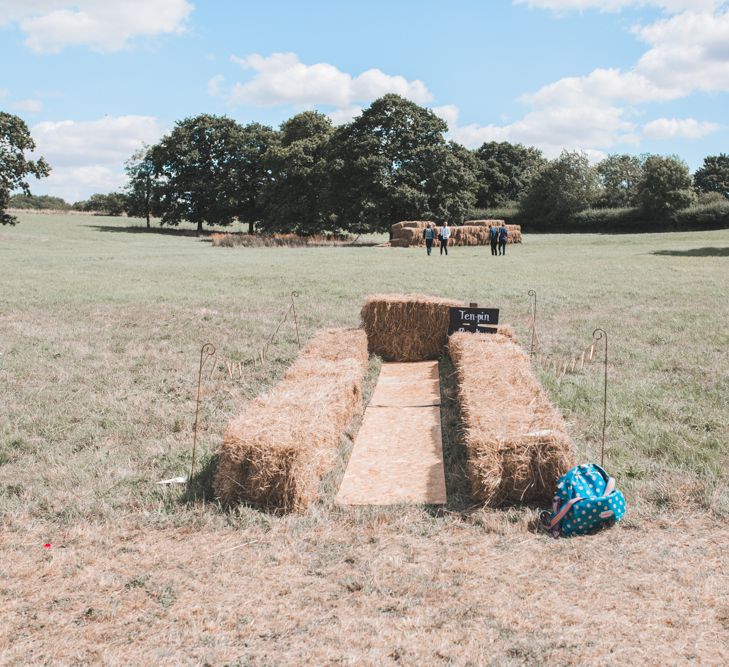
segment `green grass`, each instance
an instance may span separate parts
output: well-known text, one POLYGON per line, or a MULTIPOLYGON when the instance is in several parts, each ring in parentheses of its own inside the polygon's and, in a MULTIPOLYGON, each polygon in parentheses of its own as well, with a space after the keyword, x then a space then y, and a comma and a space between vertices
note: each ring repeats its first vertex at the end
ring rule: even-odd
MULTIPOLYGON (((540 338, 545 351, 559 356, 583 349, 598 325, 610 334, 610 383, 606 465, 634 504, 656 511, 694 507, 721 514, 728 513, 729 405, 729 231, 625 236, 579 235, 528 235, 503 258, 492 258, 486 248, 454 248, 446 259, 417 249, 351 248, 213 248, 207 240, 175 234, 130 233, 121 219, 22 214, 18 227, 0 229, 0 510, 3 516, 68 524, 81 521, 198 522, 215 524, 230 519, 209 502, 185 502, 184 490, 158 487, 157 480, 186 473, 189 466, 199 346, 211 341, 226 358, 250 362, 288 307, 291 290, 301 292, 296 304, 303 339, 323 325, 356 325, 363 296, 378 292, 419 292, 462 299, 501 309, 503 322, 512 324, 523 341, 528 340, 529 288, 538 292, 540 338)), ((209 478, 211 458, 229 418, 278 377, 297 351, 294 330, 284 326, 262 370, 247 362, 243 379, 229 380, 223 373, 205 384, 200 430, 201 468, 209 478)), ((550 371, 539 371, 546 390, 566 415, 582 458, 598 458, 602 423, 602 374, 595 364, 583 372, 557 379, 550 371)), ((463 464, 457 450, 457 419, 448 417, 445 438, 455 467, 463 464)), ((245 523, 269 522, 272 518, 242 507, 233 519, 245 523)), ((333 516, 331 483, 321 506, 312 516, 333 516)), ((457 506, 464 506, 463 485, 455 473, 457 506)))

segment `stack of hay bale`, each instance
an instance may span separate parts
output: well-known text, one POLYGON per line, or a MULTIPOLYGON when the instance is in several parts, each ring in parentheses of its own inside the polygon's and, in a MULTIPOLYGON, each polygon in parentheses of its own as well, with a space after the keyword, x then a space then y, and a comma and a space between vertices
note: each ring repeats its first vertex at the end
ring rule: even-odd
POLYGON ((334 466, 341 436, 354 416, 361 408, 361 384, 368 366, 367 337, 361 329, 334 329, 320 331, 309 342, 278 384, 265 394, 251 401, 242 415, 230 421, 226 430, 214 482, 216 496, 226 503, 242 500, 274 509, 300 511, 316 500, 321 479, 334 466))
MULTIPOLYGON (((490 226, 501 226, 504 222, 503 220, 493 219, 482 219, 478 220, 468 220, 464 222, 463 227, 483 227, 487 229, 490 226)), ((508 232, 507 243, 522 243, 521 225, 508 224, 506 225, 508 232)))
POLYGON ((468 458, 468 472, 475 500, 495 505, 508 501, 550 500, 558 479, 574 465, 573 447, 561 415, 549 400, 533 374, 529 358, 525 351, 506 336, 457 333, 449 338, 449 351, 458 373, 459 394, 468 458))
MULTIPOLYGON (((463 226, 452 226, 449 245, 461 246, 488 245, 489 241, 488 226, 501 226, 504 220, 473 220, 465 222, 463 226)), ((395 247, 408 247, 423 246, 425 242, 422 232, 429 223, 425 221, 402 221, 391 226, 391 235, 390 246, 395 247)), ((522 243, 521 225, 506 225, 508 232, 507 243, 522 243)), ((440 231, 440 227, 435 226, 436 238, 440 231)))
POLYGON ((392 247, 402 247, 421 246, 425 244, 423 236, 423 231, 429 223, 426 221, 403 221, 392 225, 391 230, 392 231, 390 243, 392 247))

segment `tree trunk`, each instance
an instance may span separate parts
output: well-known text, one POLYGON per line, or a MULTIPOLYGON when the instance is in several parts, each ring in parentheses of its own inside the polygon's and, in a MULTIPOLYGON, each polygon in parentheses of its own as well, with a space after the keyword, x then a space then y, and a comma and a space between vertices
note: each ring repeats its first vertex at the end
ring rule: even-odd
POLYGON ((254 223, 251 219, 249 222, 248 234, 254 234, 254 223))
POLYGON ((197 226, 197 230, 198 236, 201 236, 203 232, 203 223, 202 221, 198 221, 197 226))

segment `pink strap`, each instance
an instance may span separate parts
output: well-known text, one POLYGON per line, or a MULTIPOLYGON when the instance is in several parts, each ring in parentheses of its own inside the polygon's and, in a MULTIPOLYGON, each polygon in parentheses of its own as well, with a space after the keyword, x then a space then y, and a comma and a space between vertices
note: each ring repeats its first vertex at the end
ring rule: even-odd
POLYGON ((565 504, 552 520, 548 526, 548 530, 554 528, 564 517, 569 511, 574 504, 583 499, 582 497, 576 497, 565 503, 565 504))
POLYGON ((605 490, 604 489, 603 497, 610 495, 614 490, 615 488, 615 479, 611 477, 609 477, 605 490))

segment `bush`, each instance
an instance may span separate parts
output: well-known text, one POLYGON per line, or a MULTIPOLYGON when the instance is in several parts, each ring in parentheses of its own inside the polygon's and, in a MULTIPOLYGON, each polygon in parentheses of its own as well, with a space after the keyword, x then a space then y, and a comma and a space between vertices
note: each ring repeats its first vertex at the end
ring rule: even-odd
POLYGON ((584 232, 620 232, 643 231, 645 226, 640 209, 636 208, 626 207, 624 208, 602 208, 588 209, 575 214, 571 219, 569 225, 569 231, 584 232))
POLYGON ((729 228, 729 201, 722 197, 723 201, 706 204, 698 204, 674 213, 673 217, 675 222, 676 229, 694 230, 703 229, 718 229, 729 228))
POLYGON ((721 192, 713 191, 706 192, 698 192, 698 204, 704 206, 717 204, 720 205, 728 203, 729 201, 721 192))
POLYGON ((508 205, 490 208, 473 208, 469 210, 465 219, 466 220, 493 219, 502 219, 508 221, 513 219, 519 216, 519 211, 517 203, 509 203, 508 205))

